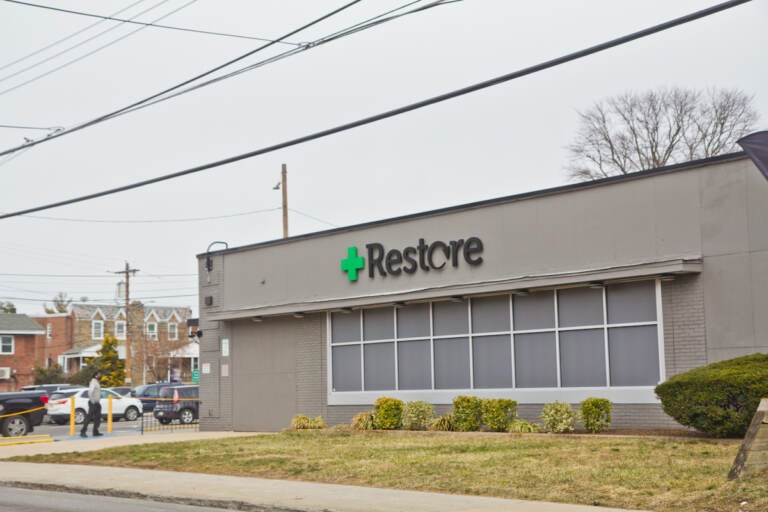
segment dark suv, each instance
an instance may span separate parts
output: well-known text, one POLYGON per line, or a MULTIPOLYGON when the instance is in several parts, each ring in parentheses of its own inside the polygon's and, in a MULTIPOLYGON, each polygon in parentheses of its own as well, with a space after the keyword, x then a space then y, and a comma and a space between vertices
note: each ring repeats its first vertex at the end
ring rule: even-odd
POLYGON ((130 392, 130 396, 137 398, 142 401, 143 411, 145 413, 152 412, 156 405, 157 399, 163 389, 170 387, 182 386, 183 383, 160 382, 156 383, 142 385, 137 387, 130 392))
POLYGON ((172 421, 178 419, 181 424, 190 424, 199 418, 199 385, 183 385, 185 386, 167 387, 160 391, 160 395, 153 412, 155 418, 162 424, 168 424, 172 421))

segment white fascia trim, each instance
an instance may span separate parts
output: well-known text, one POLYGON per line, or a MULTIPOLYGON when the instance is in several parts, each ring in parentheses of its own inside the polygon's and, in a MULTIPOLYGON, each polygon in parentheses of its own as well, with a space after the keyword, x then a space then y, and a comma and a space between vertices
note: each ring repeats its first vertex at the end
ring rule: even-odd
POLYGON ((591 397, 606 398, 615 404, 661 404, 655 393, 653 385, 642 387, 626 387, 560 388, 499 389, 473 390, 460 389, 456 390, 419 390, 340 392, 329 392, 328 397, 328 405, 372 405, 379 398, 383 396, 396 398, 406 401, 422 400, 434 404, 452 404, 454 397, 461 395, 467 395, 485 398, 507 398, 515 400, 520 404, 543 404, 557 401, 575 404, 591 397))
POLYGON ((102 311, 100 307, 97 307, 93 312, 90 317, 92 321, 94 320, 97 314, 99 314, 100 315, 102 320, 106 320, 107 318, 105 314, 102 311))
POLYGON ((148 314, 145 317, 143 322, 148 323, 151 317, 154 316, 155 320, 155 323, 160 321, 159 316, 155 311, 156 310, 150 310, 148 314))
POLYGON ((40 330, 29 330, 25 331, 13 330, 0 330, 0 335, 29 335, 46 334, 46 330, 42 329, 40 330))

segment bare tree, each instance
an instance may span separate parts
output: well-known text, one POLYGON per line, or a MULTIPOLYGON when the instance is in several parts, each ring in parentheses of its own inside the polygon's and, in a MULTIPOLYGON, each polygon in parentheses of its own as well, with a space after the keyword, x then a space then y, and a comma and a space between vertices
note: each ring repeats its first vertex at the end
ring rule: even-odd
POLYGON ((569 146, 570 160, 567 170, 570 178, 580 182, 660 167, 675 163, 713 156, 739 150, 735 141, 752 130, 758 116, 752 105, 753 96, 738 90, 712 88, 704 92, 680 88, 664 88, 640 94, 628 93, 599 102, 585 112, 579 112, 580 125, 575 141, 569 146))
POLYGON ((46 314, 66 313, 69 311, 69 307, 72 302, 72 299, 67 298, 67 294, 63 292, 59 292, 53 299, 53 307, 50 307, 46 304, 43 305, 46 314))

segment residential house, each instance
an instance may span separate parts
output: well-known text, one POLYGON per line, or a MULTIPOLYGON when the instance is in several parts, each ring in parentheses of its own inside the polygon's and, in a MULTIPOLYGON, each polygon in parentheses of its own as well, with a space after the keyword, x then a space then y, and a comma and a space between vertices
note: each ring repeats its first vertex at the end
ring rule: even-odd
POLYGON ((73 348, 74 316, 71 312, 69 313, 63 313, 40 315, 41 316, 33 315, 31 317, 45 332, 35 337, 35 348, 36 352, 35 365, 45 368, 49 368, 55 364, 60 363, 62 355, 67 351, 73 348))
POLYGON ((36 360, 36 353, 35 336, 46 333, 38 324, 25 314, 5 313, 0 313, 0 391, 15 391, 26 385, 34 384, 33 370, 36 360))
POLYGON ((101 304, 76 303, 71 306, 74 323, 72 331, 72 348, 62 354, 59 361, 67 373, 76 372, 87 364, 87 359, 96 356, 106 334, 118 339, 118 354, 121 359, 125 359, 125 343, 130 340, 132 357, 131 362, 132 385, 170 378, 174 368, 180 380, 191 381, 191 371, 197 367, 198 352, 196 343, 189 349, 176 353, 190 343, 185 327, 191 314, 190 307, 148 306, 137 302, 130 305, 130 316, 126 315, 125 307, 101 304))

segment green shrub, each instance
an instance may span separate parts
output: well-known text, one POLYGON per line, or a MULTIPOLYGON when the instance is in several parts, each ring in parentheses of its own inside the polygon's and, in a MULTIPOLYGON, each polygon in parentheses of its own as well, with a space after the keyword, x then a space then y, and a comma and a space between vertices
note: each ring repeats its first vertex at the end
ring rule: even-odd
POLYGON ((372 430, 375 428, 374 421, 374 415, 372 411, 362 412, 355 415, 352 421, 351 426, 352 430, 372 430))
POLYGON ((513 419, 510 423, 507 431, 511 433, 533 433, 540 432, 540 428, 537 424, 528 422, 524 420, 520 419, 513 419))
POLYGON ((402 428, 409 430, 426 430, 430 426, 434 419, 434 408, 432 404, 424 401, 413 401, 405 403, 402 414, 402 428))
POLYGON ((449 413, 435 419, 431 425, 429 430, 438 431, 453 431, 455 430, 454 426, 453 415, 449 413))
POLYGON ((672 377, 655 388, 656 395, 661 399, 663 410, 681 424, 717 437, 744 437, 761 398, 768 397, 768 354, 754 354, 714 363, 672 377))
POLYGON ((472 396, 456 396, 453 401, 453 409, 452 413, 454 430, 459 431, 476 431, 480 428, 482 417, 482 399, 472 396))
POLYGON ((506 432, 510 423, 516 416, 517 402, 513 400, 500 398, 501 399, 481 399, 481 418, 482 424, 486 426, 490 431, 497 432, 506 432))
POLYGON ((295 430, 318 429, 322 429, 327 427, 327 426, 323 418, 320 416, 314 418, 310 418, 304 415, 297 415, 292 418, 291 423, 291 428, 295 430))
POLYGON ((608 399, 591 397, 581 402, 579 412, 583 423, 586 430, 595 433, 599 432, 609 427, 611 423, 611 414, 613 407, 612 403, 608 399))
POLYGON ((390 430, 399 428, 401 424, 403 408, 404 402, 399 399, 388 397, 380 397, 374 404, 374 424, 377 429, 390 430))
POLYGON ((577 414, 573 409, 570 404, 556 401, 545 405, 541 413, 542 426, 548 431, 556 433, 570 432, 574 430, 574 424, 577 418, 577 414))

